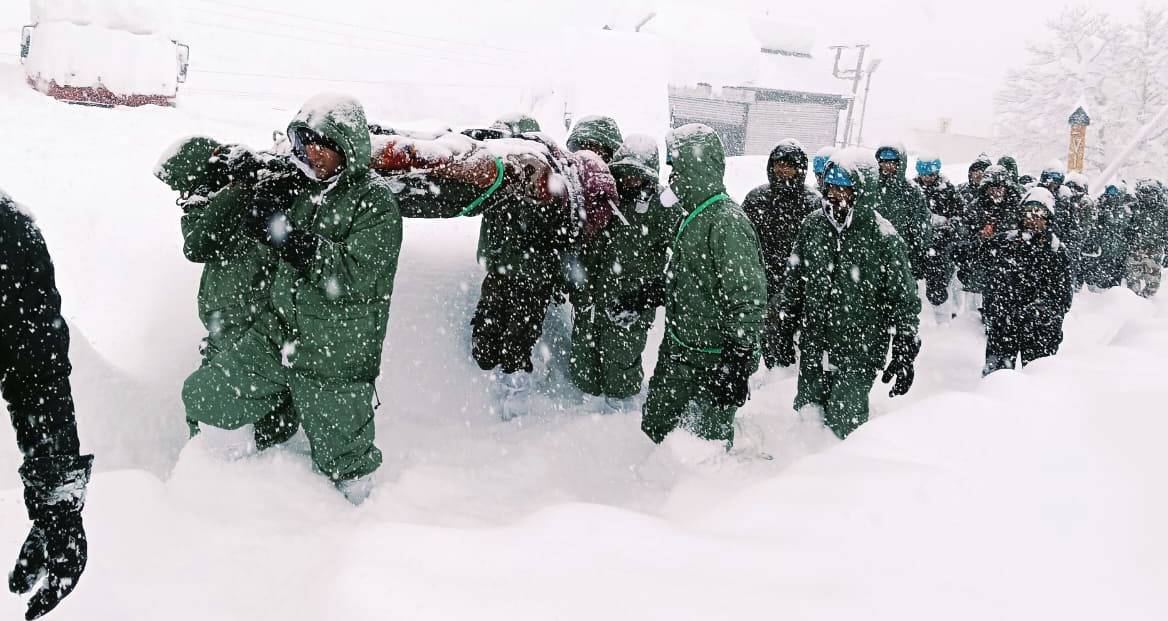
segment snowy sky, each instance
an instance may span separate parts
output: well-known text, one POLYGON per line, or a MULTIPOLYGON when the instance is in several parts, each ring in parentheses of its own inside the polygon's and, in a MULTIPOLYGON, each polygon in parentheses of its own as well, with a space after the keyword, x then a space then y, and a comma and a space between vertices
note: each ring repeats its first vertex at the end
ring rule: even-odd
MULTIPOLYGON (((991 131, 993 95, 1008 69, 1021 63, 1027 40, 1043 33, 1045 22, 1064 8, 1076 4, 1057 0, 981 0, 974 2, 915 0, 891 3, 868 0, 833 0, 829 2, 800 2, 778 9, 772 7, 789 4, 763 0, 732 0, 777 19, 788 16, 815 27, 817 46, 870 42, 872 55, 883 61, 873 79, 866 134, 874 136, 894 134, 914 126, 933 127, 939 117, 953 118, 953 132, 986 135, 991 131)), ((1105 4, 1115 17, 1126 18, 1135 12, 1142 0, 1111 0, 1105 4)))
MULTIPOLYGON (((578 20, 584 12, 613 11, 636 12, 683 3, 707 7, 712 4, 726 9, 761 15, 813 30, 818 53, 829 55, 828 45, 870 43, 869 58, 878 57, 883 61, 872 83, 872 95, 865 134, 875 138, 897 135, 910 127, 935 127, 940 117, 951 118, 953 132, 987 135, 991 132, 993 95, 1009 69, 1023 63, 1027 41, 1044 34, 1046 21, 1074 3, 1061 0, 980 0, 976 1, 910 0, 892 3, 869 0, 847 0, 783 2, 774 0, 720 0, 716 3, 698 0, 559 0, 558 9, 578 20)), ((1156 0, 1111 0, 1105 4, 1114 17, 1124 19, 1133 15, 1140 4, 1156 0)), ((520 5, 527 0, 510 0, 511 5, 520 5)))

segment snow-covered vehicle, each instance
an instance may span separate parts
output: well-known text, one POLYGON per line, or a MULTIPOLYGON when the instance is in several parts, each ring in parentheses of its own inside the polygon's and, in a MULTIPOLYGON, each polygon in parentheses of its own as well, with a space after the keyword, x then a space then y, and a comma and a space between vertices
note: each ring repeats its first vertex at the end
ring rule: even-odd
POLYGON ((179 85, 186 80, 189 61, 189 47, 171 38, 169 3, 152 0, 107 0, 89 3, 70 2, 66 0, 33 0, 31 4, 32 24, 25 26, 21 34, 21 59, 29 85, 48 96, 71 103, 102 106, 174 105, 179 85))

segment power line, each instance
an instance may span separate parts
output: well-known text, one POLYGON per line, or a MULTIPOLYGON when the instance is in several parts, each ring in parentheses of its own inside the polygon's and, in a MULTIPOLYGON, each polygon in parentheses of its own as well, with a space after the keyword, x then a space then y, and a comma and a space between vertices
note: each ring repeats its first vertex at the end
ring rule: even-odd
MULTIPOLYGON (((473 57, 465 56, 466 51, 445 49, 438 47, 396 42, 383 39, 357 35, 346 32, 317 28, 308 30, 302 25, 273 22, 268 22, 267 25, 291 30, 298 33, 307 34, 319 34, 332 35, 350 40, 354 39, 430 53, 446 53, 459 54, 460 56, 448 58, 462 62, 473 62, 477 60, 473 57)), ((201 15, 207 13, 223 17, 239 19, 247 19, 243 16, 215 9, 196 9, 184 6, 184 10, 201 15)))
POLYGON ((290 19, 309 21, 313 23, 330 23, 334 26, 341 26, 400 36, 407 36, 423 40, 457 44, 463 46, 492 49, 518 54, 522 54, 521 50, 489 46, 485 43, 467 43, 442 37, 422 35, 384 28, 377 28, 357 23, 321 19, 316 16, 280 11, 274 11, 268 8, 258 8, 240 5, 233 5, 228 2, 218 2, 214 0, 197 0, 204 4, 239 9, 252 12, 283 16, 290 19))
POLYGON ((467 60, 434 56, 426 56, 397 51, 389 49, 358 45, 353 45, 292 35, 277 34, 225 25, 191 20, 190 23, 214 29, 232 31, 263 36, 280 39, 295 40, 331 46, 346 49, 357 49, 373 51, 400 56, 409 56, 426 59, 432 59, 436 58, 453 62, 461 62, 491 67, 504 67, 508 65, 472 60, 467 60))

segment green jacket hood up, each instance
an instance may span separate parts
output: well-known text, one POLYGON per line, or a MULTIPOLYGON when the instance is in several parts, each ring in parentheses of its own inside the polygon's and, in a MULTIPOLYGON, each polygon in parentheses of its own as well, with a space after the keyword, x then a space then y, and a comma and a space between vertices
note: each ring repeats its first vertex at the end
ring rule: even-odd
MULTIPOLYGON (((370 170, 372 149, 367 119, 361 104, 351 97, 334 95, 318 95, 308 101, 288 126, 288 135, 292 135, 299 127, 307 128, 326 138, 338 146, 345 158, 344 167, 338 176, 342 179, 353 179, 367 175, 370 170)), ((316 178, 304 162, 297 162, 310 179, 316 178)))
POLYGON ((570 151, 578 151, 581 142, 594 141, 607 148, 614 153, 622 146, 623 138, 619 127, 614 119, 604 116, 588 116, 579 120, 573 128, 567 140, 566 145, 570 151))
POLYGON ((671 188, 678 197, 693 208, 715 195, 725 193, 724 177, 726 168, 724 147, 717 133, 710 127, 700 124, 689 124, 670 131, 666 138, 667 163, 673 168, 669 183, 671 188))

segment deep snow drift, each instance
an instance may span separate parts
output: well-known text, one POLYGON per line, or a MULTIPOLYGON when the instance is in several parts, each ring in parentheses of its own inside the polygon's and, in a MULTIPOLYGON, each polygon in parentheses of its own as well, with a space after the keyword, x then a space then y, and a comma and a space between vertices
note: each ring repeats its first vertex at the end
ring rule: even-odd
MULTIPOLYGON (((741 412, 743 456, 729 456, 681 433, 657 448, 639 433, 638 418, 593 415, 561 378, 562 361, 546 346, 540 366, 547 374, 540 413, 507 424, 498 421, 485 375, 469 360, 467 326, 482 273, 474 261, 477 219, 407 223, 379 389, 378 443, 386 454, 378 486, 368 504, 355 510, 311 470, 303 440, 239 464, 214 462, 196 442, 185 447, 179 386, 198 360, 197 267, 184 262, 174 197, 149 174, 157 157, 176 137, 200 132, 262 148, 293 111, 196 99, 176 110, 99 110, 60 105, 25 88, 17 67, 0 64, 0 122, 6 141, 0 185, 36 213, 52 251, 74 338, 75 387, 83 446, 98 455, 86 518, 91 540, 90 570, 54 619, 703 619, 756 618, 833 619, 1162 619, 1168 616, 1168 501, 1165 490, 1168 384, 1162 380, 1168 336, 1168 297, 1145 302, 1126 291, 1078 295, 1060 357, 980 380, 983 339, 969 315, 939 327, 927 310, 916 387, 908 397, 891 402, 880 384, 873 393, 876 418, 845 442, 790 410, 795 380, 789 370, 756 375, 754 398, 741 412)), ((0 560, 14 554, 25 531, 11 431, 0 425, 0 560)), ((736 198, 765 179, 762 158, 733 160, 729 177, 736 198)), ((567 320, 559 310, 549 318, 546 345, 567 334, 567 320)), ((24 606, 16 597, 0 597, 0 618, 16 618, 24 606)), ((658 325, 645 362, 650 371, 661 335, 658 325)))

